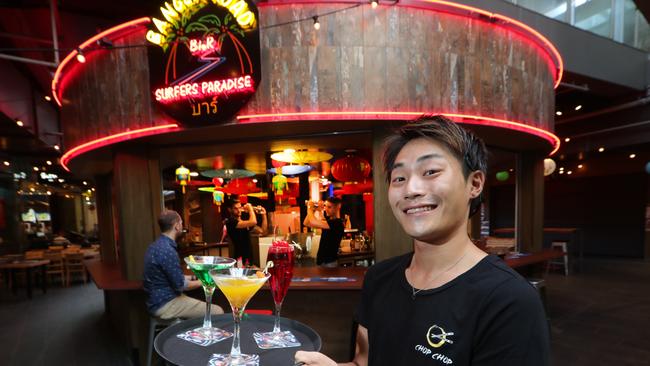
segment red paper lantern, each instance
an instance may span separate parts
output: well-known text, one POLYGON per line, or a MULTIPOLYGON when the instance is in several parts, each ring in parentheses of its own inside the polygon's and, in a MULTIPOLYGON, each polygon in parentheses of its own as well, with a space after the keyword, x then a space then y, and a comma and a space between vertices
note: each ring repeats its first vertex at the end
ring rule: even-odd
POLYGON ((273 167, 278 168, 278 167, 282 167, 286 165, 288 163, 275 160, 272 159, 271 162, 273 167))
POLYGON ((369 176, 371 169, 370 163, 366 160, 357 156, 346 156, 346 157, 338 160, 333 163, 331 170, 332 176, 339 181, 348 182, 357 182, 362 181, 369 176))

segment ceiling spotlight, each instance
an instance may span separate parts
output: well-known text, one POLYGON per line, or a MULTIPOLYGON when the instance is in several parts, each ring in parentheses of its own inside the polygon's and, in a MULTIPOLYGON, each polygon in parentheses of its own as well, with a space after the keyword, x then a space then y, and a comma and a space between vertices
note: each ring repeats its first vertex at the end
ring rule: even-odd
POLYGON ((574 109, 576 110, 574 111, 580 111, 578 110, 582 109, 582 105, 577 105, 574 109))
POLYGON ((598 150, 598 152, 604 152, 605 150, 605 148, 604 147, 600 147, 598 150))
POLYGON ((314 16, 313 19, 314 24, 313 25, 314 29, 319 30, 320 28, 320 23, 318 19, 318 16, 314 16))
POLYGON ((81 49, 79 48, 77 48, 77 54, 76 58, 79 63, 85 63, 86 61, 86 59, 81 49))
POLYGON ((583 164, 579 164, 577 167, 579 168, 577 169, 582 169, 584 167, 583 164))
POLYGON ((569 143, 571 139, 568 137, 567 137, 563 140, 568 143, 568 141, 569 143))
POLYGON ((53 146, 54 149, 58 151, 59 149, 60 151, 60 146, 57 144, 53 146))
POLYGON ((572 173, 573 172, 569 170, 568 172, 567 170, 567 175, 571 175, 572 173))
POLYGON ((564 170, 560 170, 559 173, 560 174, 564 174, 564 170))
POLYGON ((192 177, 196 177, 200 175, 199 174, 198 172, 190 172, 190 176, 192 177))
POLYGON ((556 111, 556 115, 558 116, 562 116, 562 112, 560 111, 556 111))
POLYGON ((372 0, 371 2, 371 6, 373 9, 377 8, 378 4, 378 1, 376 0, 372 0))
POLYGON ((19 120, 21 119, 16 119, 16 123, 19 127, 23 127, 24 125, 23 121, 19 120))
POLYGON ((88 182, 84 181, 82 183, 84 186, 88 184, 86 183, 88 182))
POLYGON ((58 182, 61 183, 65 182, 65 179, 61 178, 60 179, 59 177, 58 182))
POLYGON ((39 171, 39 168, 35 166, 33 168, 34 171, 39 171))
POLYGON ((6 166, 10 166, 10 162, 8 161, 4 161, 4 165, 6 166))
POLYGON ((51 191, 47 191, 46 193, 47 195, 51 195, 53 193, 51 191))
POLYGON ((636 156, 636 154, 630 154, 629 157, 630 159, 634 159, 636 156))
POLYGON ((252 182, 254 183, 258 183, 258 180, 257 179, 253 179, 252 182))
POLYGON ((52 165, 52 162, 49 160, 47 160, 46 163, 48 165, 52 165))
POLYGON ((49 95, 45 95, 44 98, 45 100, 49 102, 50 100, 51 102, 51 97, 49 95))

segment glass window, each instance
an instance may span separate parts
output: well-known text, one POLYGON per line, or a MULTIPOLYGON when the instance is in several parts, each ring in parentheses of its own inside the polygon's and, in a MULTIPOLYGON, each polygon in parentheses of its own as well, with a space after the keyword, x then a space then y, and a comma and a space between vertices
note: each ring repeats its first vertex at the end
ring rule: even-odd
POLYGON ((544 1, 534 0, 518 0, 513 2, 520 6, 534 11, 541 14, 545 15, 547 17, 555 19, 562 21, 567 21, 567 0, 548 0, 544 1))
POLYGON ((638 14, 637 31, 637 38, 636 42, 635 47, 642 49, 646 51, 650 51, 650 26, 644 17, 640 13, 638 14))
POLYGON ((624 43, 633 47, 635 46, 635 24, 638 20, 637 19, 637 13, 636 7, 633 0, 625 0, 625 4, 623 18, 623 41, 624 43))
POLYGON ((575 8, 575 26, 582 29, 595 33, 599 35, 611 38, 611 15, 612 11, 611 6, 611 0, 573 0, 575 8))

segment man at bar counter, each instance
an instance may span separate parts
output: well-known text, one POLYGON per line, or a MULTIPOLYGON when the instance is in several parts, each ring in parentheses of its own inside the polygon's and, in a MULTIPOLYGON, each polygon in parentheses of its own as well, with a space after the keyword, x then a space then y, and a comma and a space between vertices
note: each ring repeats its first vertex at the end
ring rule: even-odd
POLYGON ((317 255, 317 264, 323 267, 337 267, 338 251, 339 247, 344 234, 344 223, 340 216, 341 203, 341 199, 336 197, 330 197, 316 208, 314 202, 309 201, 307 205, 307 214, 302 224, 311 228, 321 228, 322 232, 317 255), (317 214, 322 207, 323 217, 317 214))
POLYGON ((256 209, 263 219, 261 230, 266 232, 267 226, 266 211, 263 207, 259 206, 255 209, 250 203, 246 203, 242 208, 241 201, 234 199, 227 202, 226 205, 230 216, 224 222, 228 235, 233 243, 234 249, 234 258, 241 258, 244 264, 252 264, 253 259, 253 255, 250 234, 249 230, 257 225, 256 209), (242 216, 245 209, 247 217, 242 216))
MULTIPOLYGON (((205 302, 184 295, 181 291, 201 288, 200 280, 190 280, 190 276, 185 276, 181 268, 178 254, 176 241, 183 233, 182 219, 177 212, 170 210, 164 210, 157 219, 162 234, 148 248, 145 254, 144 264, 143 287, 148 296, 147 307, 151 314, 163 319, 180 318, 194 318, 204 316, 206 306, 205 302)), ((223 314, 223 309, 218 306, 213 305, 211 309, 213 314, 223 314)))
MULTIPOLYGON (((432 116, 402 127, 385 140, 384 167, 389 184, 388 200, 394 215, 406 233, 413 238, 414 251, 382 262, 370 268, 365 277, 361 298, 355 317, 358 324, 356 354, 352 362, 343 365, 367 366, 390 365, 489 365, 510 366, 549 365, 549 338, 547 322, 539 296, 532 286, 496 256, 489 256, 474 245, 467 233, 468 218, 479 210, 486 174, 486 149, 484 143, 474 135, 442 116, 432 116)), ((337 365, 334 361, 320 353, 298 351, 295 356, 298 365, 337 365)))

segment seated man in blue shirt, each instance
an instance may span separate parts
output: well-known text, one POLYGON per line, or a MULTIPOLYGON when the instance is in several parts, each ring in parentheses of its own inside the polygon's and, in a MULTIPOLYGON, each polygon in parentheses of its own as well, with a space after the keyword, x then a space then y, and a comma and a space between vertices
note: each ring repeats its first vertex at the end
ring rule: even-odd
MULTIPOLYGON (((205 302, 183 295, 182 291, 195 289, 201 287, 200 280, 189 280, 189 276, 185 276, 182 271, 175 241, 181 234, 183 230, 181 217, 176 211, 164 210, 157 219, 162 235, 147 248, 144 261, 143 287, 148 296, 147 307, 151 314, 163 319, 178 318, 189 318, 202 317, 205 313, 205 302)), ((212 305, 212 314, 223 314, 223 310, 220 306, 212 305)))

